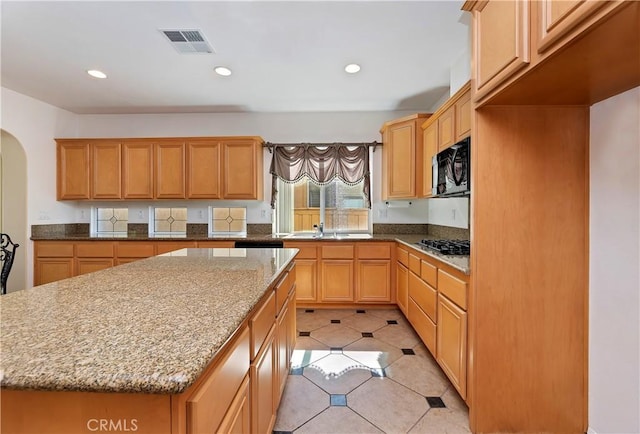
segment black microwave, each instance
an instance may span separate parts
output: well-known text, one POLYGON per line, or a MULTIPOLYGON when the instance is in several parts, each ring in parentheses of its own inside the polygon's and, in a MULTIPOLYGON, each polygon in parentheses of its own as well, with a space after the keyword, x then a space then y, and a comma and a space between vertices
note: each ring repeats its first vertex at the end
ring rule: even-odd
POLYGON ((433 177, 432 194, 435 197, 465 196, 470 194, 471 183, 470 174, 470 137, 467 137, 435 155, 432 160, 433 177))

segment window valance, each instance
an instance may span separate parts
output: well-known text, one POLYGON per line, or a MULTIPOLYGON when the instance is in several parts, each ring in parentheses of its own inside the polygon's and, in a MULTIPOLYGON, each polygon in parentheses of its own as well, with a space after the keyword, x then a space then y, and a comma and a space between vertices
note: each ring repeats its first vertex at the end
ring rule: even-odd
POLYGON ((341 144, 323 145, 301 144, 299 145, 279 145, 273 147, 273 157, 270 169, 272 176, 272 190, 271 205, 274 209, 277 192, 277 178, 290 183, 294 183, 307 176, 312 182, 320 185, 327 184, 337 178, 349 185, 354 185, 364 180, 363 194, 365 199, 365 206, 371 208, 370 192, 369 150, 366 144, 354 146, 341 144))

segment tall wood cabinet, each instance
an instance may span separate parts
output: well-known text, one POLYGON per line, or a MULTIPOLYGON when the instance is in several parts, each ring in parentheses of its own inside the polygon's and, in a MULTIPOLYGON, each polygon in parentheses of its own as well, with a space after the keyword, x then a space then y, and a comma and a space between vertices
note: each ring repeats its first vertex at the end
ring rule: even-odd
POLYGON ((423 168, 422 162, 423 154, 422 148, 423 138, 422 132, 419 126, 431 114, 419 113, 414 115, 391 121, 384 124, 381 130, 383 144, 382 151, 382 199, 401 199, 416 198, 422 196, 423 168))
POLYGON ((123 146, 122 173, 123 179, 123 199, 152 199, 154 195, 154 156, 153 143, 146 141, 138 140, 140 141, 124 141, 123 146))
POLYGON ((184 199, 186 191, 185 160, 185 146, 184 141, 179 140, 175 140, 159 142, 155 144, 154 154, 155 160, 154 175, 154 197, 158 199, 184 199))
POLYGON ((224 166, 222 177, 222 185, 223 197, 226 199, 261 199, 263 195, 263 180, 262 171, 263 161, 262 146, 261 142, 254 139, 226 140, 221 142, 222 148, 222 159, 224 166))
POLYGON ((221 167, 221 145, 219 141, 214 139, 203 139, 196 141, 187 141, 186 146, 187 170, 187 198, 192 199, 220 199, 222 196, 220 179, 221 167))

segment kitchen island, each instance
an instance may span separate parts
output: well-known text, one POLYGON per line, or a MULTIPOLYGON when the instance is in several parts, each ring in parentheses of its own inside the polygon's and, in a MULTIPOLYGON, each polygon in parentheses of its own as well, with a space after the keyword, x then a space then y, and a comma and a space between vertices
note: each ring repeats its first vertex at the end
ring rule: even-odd
POLYGON ((271 430, 284 381, 295 339, 295 249, 184 249, 174 252, 9 294, 0 299, 1 320, 2 432, 91 432, 108 430, 112 432, 166 433, 215 432, 222 426, 251 428, 252 433, 271 430), (272 389, 273 403, 249 402, 249 397, 261 397, 266 389, 272 389))

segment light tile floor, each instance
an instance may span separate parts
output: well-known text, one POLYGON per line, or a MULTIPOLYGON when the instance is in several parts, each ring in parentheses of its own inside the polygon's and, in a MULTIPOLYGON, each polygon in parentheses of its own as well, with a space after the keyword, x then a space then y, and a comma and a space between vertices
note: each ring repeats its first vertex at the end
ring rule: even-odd
POLYGON ((414 433, 459 434, 468 433, 468 409, 431 355, 398 309, 341 310, 297 310, 298 337, 292 361, 292 366, 275 424, 274 433, 414 433))

